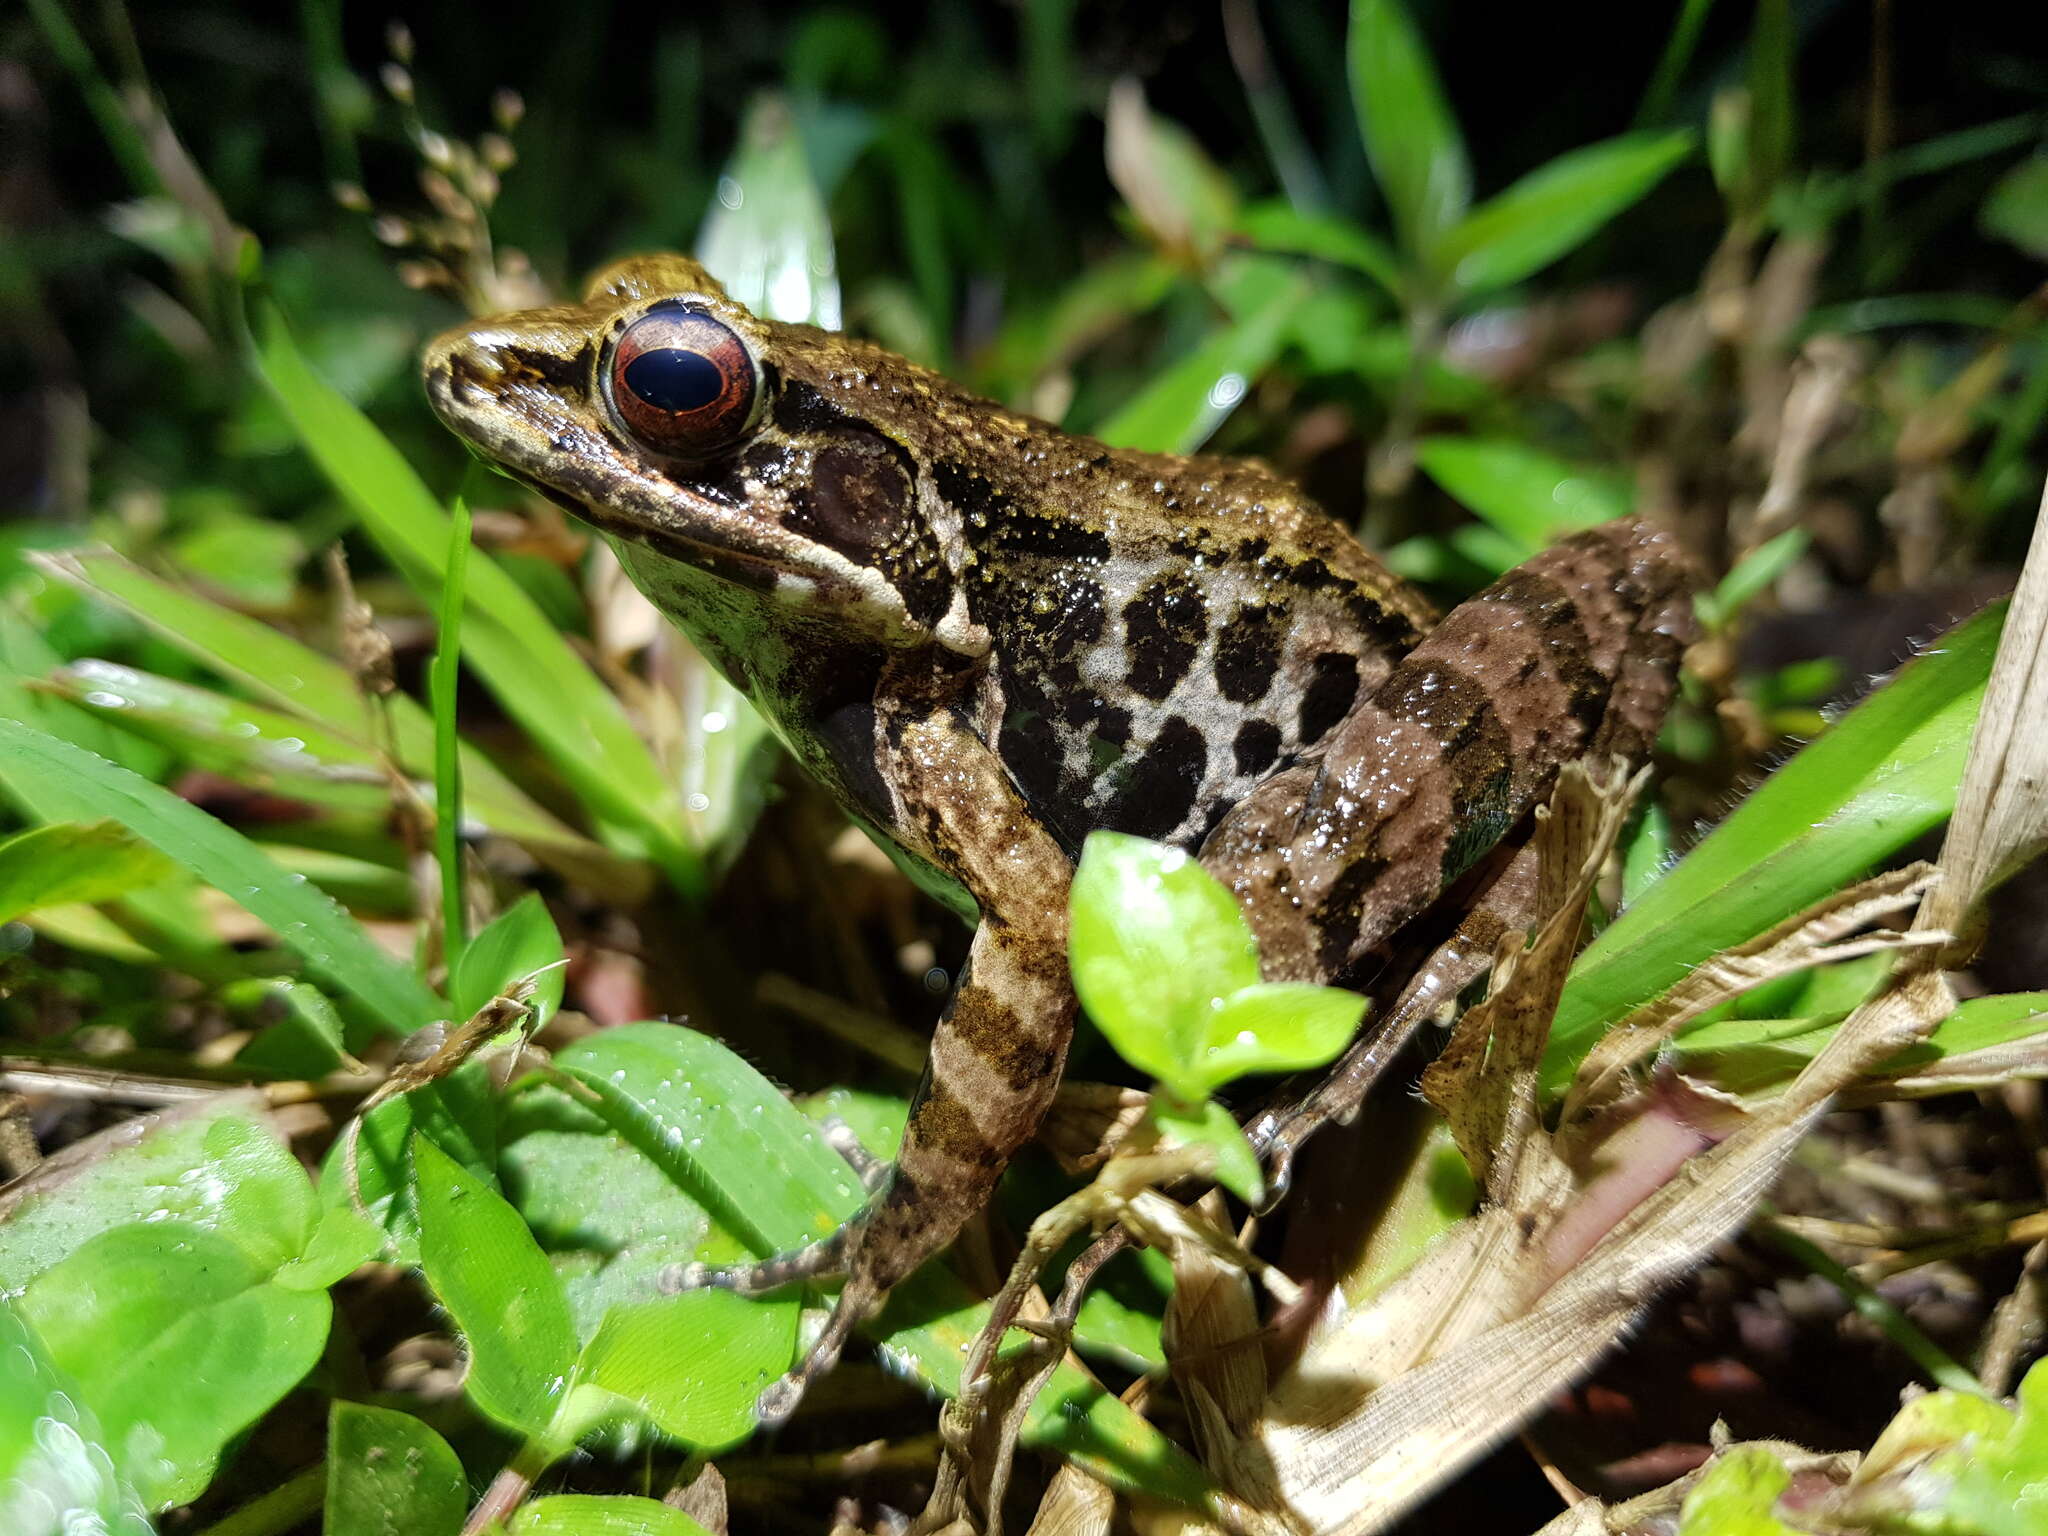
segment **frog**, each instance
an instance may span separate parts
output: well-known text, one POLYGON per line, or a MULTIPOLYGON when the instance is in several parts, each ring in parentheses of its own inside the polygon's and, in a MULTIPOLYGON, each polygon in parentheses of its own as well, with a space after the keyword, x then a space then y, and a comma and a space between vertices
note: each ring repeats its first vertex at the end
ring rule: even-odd
POLYGON ((1156 839, 1197 859, 1232 892, 1257 939, 1266 979, 1343 984, 1380 968, 1402 931, 1491 868, 1423 991, 1436 999, 1481 968, 1531 882, 1514 839, 1567 761, 1648 755, 1691 633, 1694 566, 1670 533, 1628 518, 1556 542, 1445 615, 1287 477, 1254 458, 1151 453, 1112 446, 994 402, 869 340, 753 314, 690 257, 658 253, 620 260, 592 277, 580 300, 467 322, 431 341, 421 365, 433 411, 477 456, 595 528, 645 596, 753 703, 790 756, 921 884, 974 921, 973 938, 939 1018, 897 1156, 857 1217, 813 1249, 707 1279, 752 1290, 837 1271, 845 1277, 828 1321, 799 1363, 761 1396, 762 1423, 784 1419, 898 1282, 949 1245, 1041 1123, 1059 1082, 1079 1010, 1066 956, 1069 887, 1085 840, 1100 829, 1156 839))

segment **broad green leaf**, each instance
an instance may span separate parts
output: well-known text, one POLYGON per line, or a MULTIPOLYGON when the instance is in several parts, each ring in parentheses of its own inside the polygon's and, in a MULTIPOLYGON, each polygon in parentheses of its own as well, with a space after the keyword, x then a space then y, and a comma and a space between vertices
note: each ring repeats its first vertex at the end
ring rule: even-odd
POLYGON ((190 1501, 205 1488, 228 1441, 274 1405, 316 1363, 327 1335, 331 1308, 325 1291, 299 1292, 276 1287, 242 1249, 221 1234, 180 1221, 119 1226, 86 1242, 69 1257, 38 1275, 19 1299, 21 1313, 97 1417, 117 1469, 152 1509, 190 1501))
MULTIPOLYGON (((376 742, 382 735, 347 668, 266 625, 150 576, 110 550, 85 550, 38 558, 38 569, 122 610, 214 670, 280 707, 290 717, 131 669, 96 674, 92 691, 108 694, 111 716, 178 738, 180 745, 241 742, 267 771, 283 776, 296 766, 380 774, 376 742)), ((578 860, 574 867, 619 867, 613 857, 542 809, 480 753, 464 745, 462 759, 468 815, 544 854, 557 850, 578 860)), ((433 761, 434 729, 424 708, 400 692, 382 702, 401 764, 411 773, 424 776, 433 761)))
POLYGON ((1516 440, 1429 435, 1417 444, 1416 461, 1446 492, 1512 541, 1517 560, 1539 551, 1560 536, 1626 515, 1632 499, 1624 482, 1611 473, 1583 469, 1516 440))
POLYGON ((1304 256, 1352 268, 1374 279, 1387 293, 1398 297, 1404 290, 1399 258, 1385 243, 1358 224, 1335 215, 1304 212, 1284 202, 1276 200, 1251 205, 1237 217, 1234 233, 1255 247, 1271 253, 1304 256))
POLYGON ((314 1225, 301 1254, 279 1267, 272 1278, 283 1289, 306 1291, 325 1290, 383 1252, 385 1235, 377 1224, 347 1206, 327 1206, 314 1225))
POLYGON ((656 1296, 664 1269, 701 1258, 709 1262, 745 1259, 749 1251, 727 1234, 713 1230, 703 1205, 588 1108, 549 1084, 524 1082, 506 1106, 498 1168, 502 1186, 561 1277, 579 1338, 589 1340, 610 1308, 656 1296))
POLYGON ((1156 375, 1148 385, 1096 429, 1097 436, 1117 446, 1186 454, 1200 447, 1247 394, 1251 384, 1282 352, 1294 315, 1311 291, 1307 278, 1284 262, 1269 260, 1245 271, 1231 315, 1191 351, 1156 375))
POLYGON ((709 1536, 702 1526, 680 1511, 652 1499, 620 1495, 560 1494, 533 1500, 518 1511, 510 1527, 512 1536, 709 1536))
POLYGON ((1945 821, 1950 812, 2005 613, 2001 602, 1955 628, 1780 769, 1592 943, 1576 962, 1555 1018, 1542 1076, 1551 1092, 1567 1082, 1578 1060, 1603 1029, 1719 951, 1745 941, 1846 883, 1945 821))
POLYGON ((320 1179, 322 1206, 362 1211, 383 1230, 392 1261, 413 1266, 420 1262, 417 1184, 413 1154, 415 1141, 423 1135, 481 1182, 495 1184, 497 1152, 496 1116, 497 1100, 483 1061, 473 1059, 441 1078, 382 1103, 360 1118, 354 1136, 337 1138, 324 1159, 320 1179))
POLYGON ((677 1026, 645 1022, 603 1030, 558 1053, 554 1063, 596 1095, 599 1114, 696 1197, 728 1228, 765 1256, 828 1236, 862 1205, 863 1193, 850 1168, 757 1070, 714 1039, 677 1026))
POLYGON ((89 823, 61 823, 35 828, 0 842, 0 922, 12 921, 26 913, 53 906, 104 901, 172 877, 176 868, 168 859, 112 820, 89 823))
MULTIPOLYGON (((606 830, 611 847, 658 863, 686 898, 702 896, 706 879, 700 857, 685 838, 673 789, 647 744, 635 733, 620 701, 574 651, 530 596, 488 557, 477 551, 467 564, 464 657, 606 830)), ((355 512, 362 526, 418 592, 439 592, 447 555, 449 518, 411 468, 366 416, 309 368, 277 311, 265 306, 259 316, 259 369, 315 461, 355 512)))
POLYGON ((1208 1084, 1201 1069, 1209 1018, 1228 996, 1260 981, 1255 943, 1231 894, 1186 853, 1139 838, 1099 830, 1087 839, 1070 894, 1070 961, 1078 994, 1090 1017, 1123 1057, 1188 1101, 1204 1098, 1208 1084))
POLYGON ((11 1303, 0 1301, 0 1528, 14 1536, 151 1536, 152 1528, 140 1499, 118 1472, 92 1409, 81 1401, 76 1383, 65 1377, 11 1303))
POLYGON ((408 1413, 337 1399, 331 1406, 328 1431, 323 1536, 394 1536, 398 1533, 415 1533, 419 1536, 452 1536, 461 1527, 468 1504, 468 1482, 458 1457, 436 1431, 408 1413))
POLYGON ((2048 259, 2048 156, 2036 156, 2016 164, 2000 178, 1980 210, 1979 225, 1988 233, 2003 238, 2035 258, 2048 259))
POLYGON ((1400 0, 1352 0, 1347 54, 1351 89, 1366 152, 1410 259, 1428 263, 1443 235, 1465 215, 1471 198, 1471 173, 1463 138, 1446 100, 1425 43, 1400 0))
POLYGON ((471 1018, 493 999, 531 977, 534 987, 531 1001, 533 1033, 545 1027, 559 1005, 564 988, 562 939, 539 893, 529 892, 485 927, 465 947, 449 981, 450 1002, 456 1017, 471 1018))
POLYGON ((1577 248, 1612 219, 1642 198, 1691 153, 1694 141, 1689 132, 1629 134, 1567 152, 1546 163, 1471 212, 1446 234, 1434 260, 1441 277, 1465 296, 1475 296, 1517 284, 1577 248))
POLYGON ((10 785, 32 784, 42 803, 62 806, 64 818, 87 821, 111 818, 270 925, 325 982, 353 996, 395 1032, 406 1033, 442 1013, 441 1005, 408 968, 384 954, 344 910, 322 893, 284 871, 252 842, 162 787, 94 754, 14 721, 0 720, 0 774, 10 785))
POLYGON ((417 1180, 421 1262, 428 1282, 461 1331, 468 1351, 465 1391, 483 1413, 531 1438, 547 1437, 576 1356, 577 1344, 562 1287, 518 1213, 489 1185, 455 1162, 424 1136, 414 1136, 413 1161, 417 1180))
MULTIPOLYGON (((834 1231, 864 1200, 859 1184, 812 1124, 757 1071, 719 1043, 672 1024, 640 1023, 605 1030, 560 1052, 555 1064, 594 1092, 602 1116, 761 1253, 793 1249, 834 1231)), ((1073 1460, 1112 1486, 1199 1506, 1210 1489, 1201 1471, 1154 1429, 1083 1372, 1064 1363, 1027 1414, 1023 1443, 1073 1460)), ((965 1355, 989 1311, 945 1265, 927 1265, 893 1291, 890 1306, 863 1330, 879 1342, 885 1361, 942 1394, 957 1395, 965 1355)), ((854 1126, 876 1146, 884 1129, 863 1113, 854 1126)), ((855 1102, 849 1112, 874 1107, 873 1101, 855 1102)))
POLYGON ((259 1098, 250 1093, 231 1093, 113 1128, 44 1165, 31 1182, 13 1190, 0 1225, 0 1292, 17 1290, 101 1232, 133 1222, 167 1222, 219 1235, 267 1274, 301 1255, 316 1226, 319 1211, 306 1173, 265 1118, 259 1098))
POLYGON ((1366 1000, 1356 993, 1325 986, 1283 983, 1260 983, 1231 994, 1214 1010, 1208 1022, 1198 1068, 1213 1088, 1247 1074, 1297 1071, 1327 1064, 1343 1051, 1357 1029, 1366 1008, 1366 1000))
POLYGON ((1225 1107, 1209 1099, 1189 1108, 1159 1100, 1150 1109, 1154 1120, 1171 1140, 1189 1146, 1207 1146, 1216 1154, 1213 1175, 1217 1183, 1255 1207, 1263 1200, 1265 1187, 1258 1158, 1238 1123, 1225 1107))
POLYGON ((1774 1509, 1778 1497, 1790 1483, 1790 1472, 1776 1455, 1760 1445, 1736 1446, 1718 1456, 1683 1501, 1678 1536, 1801 1536, 1794 1528, 1777 1519, 1774 1509))
POLYGON ((1911 1523, 1909 1529, 1964 1533, 1968 1536, 2034 1536, 2048 1526, 2048 1365, 2036 1361, 2019 1385, 2016 1414, 1961 1393, 1945 1390, 1916 1401, 1900 1414, 1915 1413, 1918 1436, 1924 1445, 1931 1420, 1944 1421, 1953 1434, 1953 1448, 1936 1454, 1913 1478, 1917 1485, 1941 1490, 1929 1520, 1911 1523))
POLYGON ((747 1439, 756 1427, 755 1405, 762 1391, 792 1365, 797 1353, 798 1296, 752 1299, 721 1289, 699 1289, 611 1310, 575 1365, 574 1386, 596 1388, 631 1405, 666 1434, 694 1449, 714 1453, 747 1439))

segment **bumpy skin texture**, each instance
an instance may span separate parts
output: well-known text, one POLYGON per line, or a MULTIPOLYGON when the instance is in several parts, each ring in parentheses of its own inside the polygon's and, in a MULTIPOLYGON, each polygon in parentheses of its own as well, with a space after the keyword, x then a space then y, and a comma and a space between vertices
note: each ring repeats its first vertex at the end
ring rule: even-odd
POLYGON ((849 1280, 827 1336, 764 1412, 781 1413, 894 1282, 951 1240, 1037 1125, 1058 1081, 1076 1007, 1065 963, 1067 885, 1083 838, 1098 827, 1149 835, 1193 850, 1239 894, 1274 978, 1340 979, 1523 816, 1563 761, 1591 749, 1640 756, 1657 726, 1689 624, 1691 575, 1667 537, 1629 521, 1580 535, 1518 569, 1433 629, 1431 608, 1294 487, 1255 463, 1118 451, 1006 410, 877 347, 811 328, 757 320, 686 259, 654 256, 620 264, 595 279, 583 303, 499 317, 439 337, 423 361, 429 396, 444 421, 485 457, 601 528, 638 584, 758 706, 796 758, 929 884, 980 915, 970 959, 939 1026, 892 1180, 844 1245, 849 1280), (697 463, 640 440, 613 407, 620 337, 654 311, 716 319, 759 368, 745 430, 697 463))

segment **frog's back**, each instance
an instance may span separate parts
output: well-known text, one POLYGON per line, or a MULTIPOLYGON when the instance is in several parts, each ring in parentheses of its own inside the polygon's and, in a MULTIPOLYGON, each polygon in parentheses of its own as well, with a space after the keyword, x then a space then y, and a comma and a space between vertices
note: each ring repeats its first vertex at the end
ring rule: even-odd
POLYGON ((1192 847, 1251 787, 1313 747, 1425 632, 1433 616, 1426 602, 1296 488, 1256 462, 1132 453, 1052 432, 1026 453, 1031 472, 1004 484, 998 456, 986 471, 939 468, 940 489, 963 514, 968 608, 991 635, 994 655, 985 729, 1017 782, 1070 849, 1095 827, 1130 832, 1192 847))

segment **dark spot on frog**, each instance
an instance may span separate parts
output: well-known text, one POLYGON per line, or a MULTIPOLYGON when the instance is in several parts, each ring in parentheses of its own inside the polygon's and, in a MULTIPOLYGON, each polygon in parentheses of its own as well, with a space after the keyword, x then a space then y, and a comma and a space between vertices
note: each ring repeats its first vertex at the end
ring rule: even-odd
POLYGON ((1514 773, 1507 733, 1483 684, 1444 663, 1417 667, 1412 662, 1394 675, 1373 700, 1392 717, 1420 726, 1435 740, 1451 787, 1451 833, 1443 855, 1443 880, 1448 883, 1503 834, 1514 773))
POLYGON ((1128 767, 1114 799, 1099 823, 1107 828, 1160 839, 1179 827, 1191 811, 1206 768, 1206 749, 1201 732, 1181 716, 1168 717, 1147 749, 1128 767))
POLYGON ((578 391, 588 385, 594 352, 593 344, 587 341, 581 349, 569 357, 524 347, 507 347, 500 350, 498 359, 508 368, 561 392, 578 391))
POLYGON ((1353 851, 1312 916, 1318 935, 1318 965, 1334 978, 1344 971, 1365 924, 1366 910, 1376 885, 1391 866, 1378 852, 1376 833, 1371 847, 1353 851))
POLYGON ((1240 726, 1232 742, 1237 772, 1244 777, 1264 774, 1278 761, 1282 744, 1282 733, 1272 721, 1252 718, 1240 726))
POLYGON ((810 385, 793 380, 778 387, 779 379, 764 368, 764 386, 772 391, 775 402, 773 421, 784 433, 794 436, 805 436, 858 426, 858 422, 810 385))
POLYGON ((1207 608, 1199 589, 1188 576, 1177 574, 1157 578, 1123 608, 1128 683, 1135 692, 1149 699, 1164 700, 1190 669, 1207 629, 1207 608))
POLYGON ((1311 679, 1302 694, 1299 713, 1299 741, 1304 747, 1317 742, 1349 712, 1358 692, 1359 678, 1356 657, 1342 653, 1326 653, 1316 657, 1311 665, 1311 679))
POLYGON ((1271 604, 1243 604, 1218 636, 1214 668, 1219 691, 1225 699, 1239 703, 1255 703, 1266 696, 1280 661, 1280 608, 1271 604))

